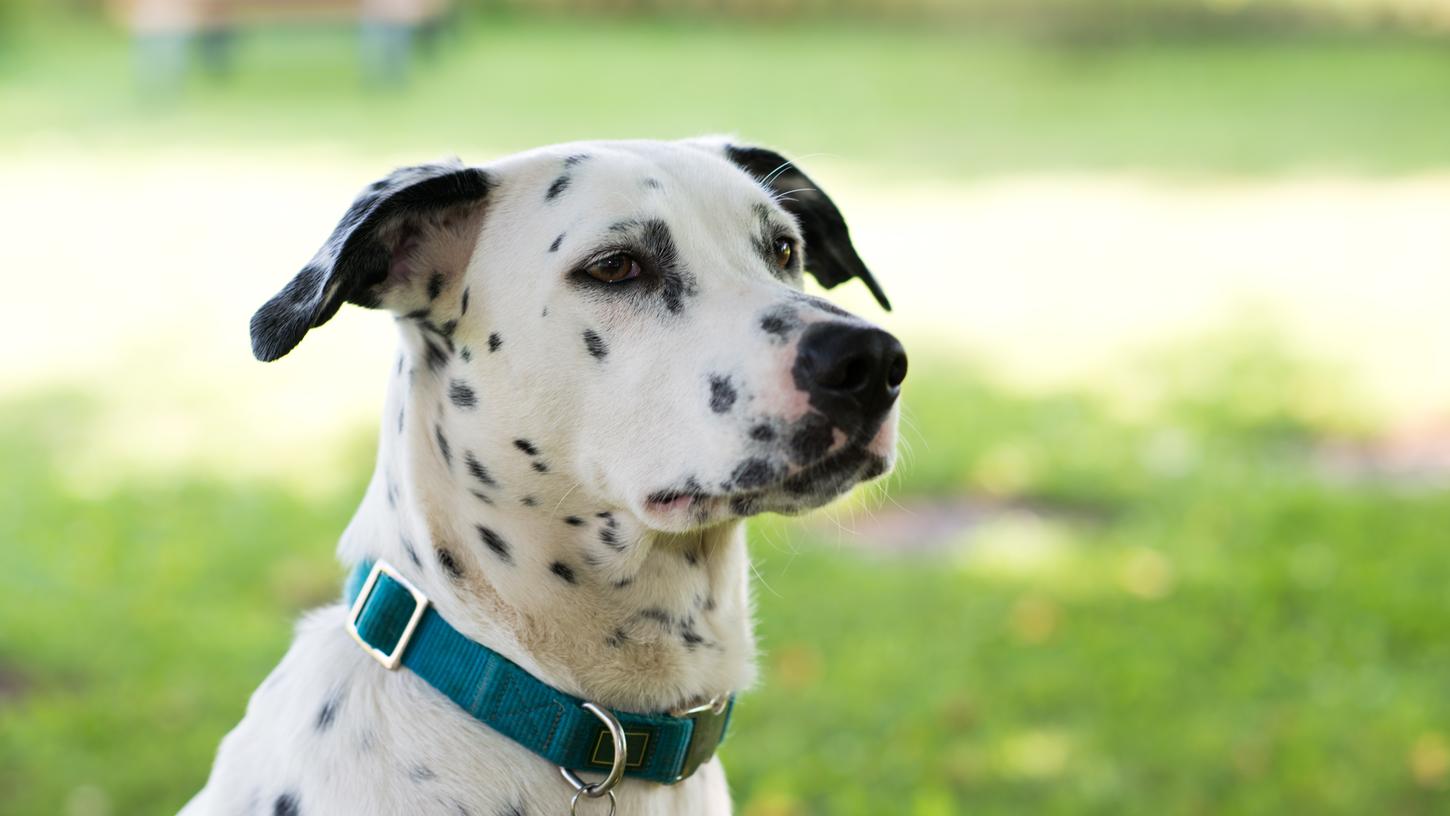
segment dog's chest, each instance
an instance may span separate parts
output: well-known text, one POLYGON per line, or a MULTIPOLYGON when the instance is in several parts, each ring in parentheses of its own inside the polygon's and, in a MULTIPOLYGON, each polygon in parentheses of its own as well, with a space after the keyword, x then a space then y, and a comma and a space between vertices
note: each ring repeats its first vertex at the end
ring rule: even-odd
MULTIPOLYGON (((183 812, 188 816, 200 814, 431 814, 501 816, 568 813, 571 790, 554 767, 477 722, 408 672, 387 672, 363 654, 342 630, 342 607, 328 607, 304 619, 290 652, 252 697, 243 721, 224 739, 209 784, 183 812)), ((717 758, 684 783, 669 787, 629 780, 617 788, 620 814, 729 813, 729 799, 723 771, 717 758)), ((582 814, 609 811, 606 802, 580 803, 582 814)))

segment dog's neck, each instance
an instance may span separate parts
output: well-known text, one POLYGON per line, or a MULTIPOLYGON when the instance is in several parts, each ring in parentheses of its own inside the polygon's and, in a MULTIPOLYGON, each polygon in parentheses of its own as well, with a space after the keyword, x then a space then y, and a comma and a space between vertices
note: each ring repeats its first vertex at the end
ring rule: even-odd
POLYGON ((754 644, 751 630, 747 550, 739 521, 683 535, 649 531, 622 508, 603 506, 561 470, 541 441, 529 442, 491 428, 483 405, 460 414, 458 394, 450 395, 450 369, 469 356, 446 339, 405 327, 402 353, 389 386, 375 471, 362 503, 342 539, 338 552, 347 565, 382 557, 397 567, 427 595, 440 614, 459 631, 499 652, 555 687, 607 706, 643 712, 665 711, 743 689, 754 680, 754 644), (429 355, 428 342, 450 350, 445 359, 429 355))

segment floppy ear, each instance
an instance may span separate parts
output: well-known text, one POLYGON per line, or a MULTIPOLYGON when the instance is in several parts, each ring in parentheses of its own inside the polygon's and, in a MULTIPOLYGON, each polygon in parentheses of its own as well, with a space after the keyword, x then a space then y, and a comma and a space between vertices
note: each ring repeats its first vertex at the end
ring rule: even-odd
POLYGON ((891 311, 888 299, 853 247, 844 218, 830 198, 792 162, 774 151, 758 147, 745 147, 726 144, 725 155, 776 195, 782 207, 796 217, 803 231, 806 268, 822 286, 829 289, 852 278, 861 278, 883 309, 891 311))
POLYGON ((357 197, 321 249, 284 288, 253 315, 250 325, 253 354, 261 361, 273 361, 295 348, 307 331, 328 321, 345 301, 368 307, 407 308, 421 299, 427 277, 435 298, 444 273, 460 274, 469 260, 491 182, 485 171, 454 161, 400 168, 367 188, 357 197))

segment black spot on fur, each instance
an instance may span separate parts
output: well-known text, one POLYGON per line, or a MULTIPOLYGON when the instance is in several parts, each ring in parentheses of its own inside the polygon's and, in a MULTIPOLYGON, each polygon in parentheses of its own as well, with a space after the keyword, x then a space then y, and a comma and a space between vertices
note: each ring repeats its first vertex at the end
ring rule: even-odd
POLYGON ((608 525, 600 530, 600 541, 607 547, 613 550, 622 550, 624 546, 618 537, 616 529, 613 525, 608 525))
POLYGON ((763 331, 772 337, 773 342, 780 343, 786 342, 790 333, 801 327, 802 322, 797 311, 788 304, 782 304, 768 310, 761 316, 760 326, 763 331))
POLYGON ((325 732, 331 727, 335 720, 343 698, 343 689, 337 689, 323 704, 319 710, 315 723, 315 727, 318 732, 325 732))
POLYGON ((438 271, 434 271, 429 280, 427 286, 427 294, 430 302, 436 300, 441 293, 445 280, 443 273, 438 271))
POLYGON ((616 589, 623 589, 634 583, 635 578, 632 576, 613 581, 612 586, 616 589))
POLYGON ((798 496, 841 492, 856 480, 871 455, 861 448, 848 447, 797 473, 785 480, 782 485, 787 492, 798 496))
POLYGON ((451 468, 451 450, 448 442, 442 431, 441 426, 435 424, 435 437, 439 451, 447 467, 451 468))
POLYGON ((565 523, 571 526, 581 526, 584 524, 584 520, 577 516, 569 516, 564 519, 565 523))
POLYGON ((587 154, 572 154, 564 159, 563 163, 566 168, 573 167, 589 159, 591 157, 587 154))
POLYGON ((546 192, 546 201, 552 201, 565 191, 569 185, 571 180, 569 176, 566 174, 558 177, 553 181, 546 192))
POLYGON ((435 772, 429 767, 420 764, 412 767, 408 773, 410 779, 416 783, 420 783, 432 780, 436 778, 435 772))
POLYGON ((750 458, 740 462, 732 473, 729 484, 731 488, 748 490, 764 486, 769 482, 773 475, 773 470, 768 461, 760 458, 750 458))
POLYGON ((464 461, 469 473, 477 480, 487 486, 495 486, 496 483, 486 468, 475 456, 471 451, 465 451, 464 461))
POLYGON ((613 515, 611 511, 600 511, 595 514, 597 518, 607 520, 613 520, 613 515))
POLYGON ((696 283, 694 277, 682 266, 677 248, 668 225, 660 219, 651 219, 642 224, 640 239, 648 251, 661 280, 661 296, 667 310, 672 314, 679 314, 683 309, 685 297, 696 294, 696 283))
POLYGON ((274 816, 300 816, 300 807, 296 795, 288 792, 278 796, 274 802, 272 811, 274 816))
POLYGON ((548 251, 551 253, 557 252, 560 247, 565 236, 565 233, 560 233, 549 246, 548 251))
POLYGON ((452 338, 456 330, 458 323, 458 319, 454 319, 445 322, 439 329, 439 332, 446 337, 452 338))
POLYGON ((684 558, 687 563, 692 566, 698 566, 700 562, 700 553, 694 548, 685 548, 682 552, 684 558))
POLYGON ((474 490, 470 491, 473 496, 486 504, 491 506, 495 504, 494 500, 480 491, 474 490))
POLYGON ((605 640, 606 645, 615 648, 619 648, 630 639, 624 629, 620 627, 616 627, 612 633, 605 640))
POLYGON ((747 497, 739 496, 731 499, 730 503, 732 512, 739 516, 744 517, 753 515, 757 512, 759 503, 755 497, 747 497))
POLYGON ((447 364, 448 356, 443 347, 430 339, 425 340, 425 358, 429 370, 435 372, 441 369, 447 364))
POLYGON ((503 561, 509 564, 513 563, 511 552, 508 544, 494 531, 481 525, 477 525, 476 529, 484 545, 503 561))
POLYGON ((490 353, 498 351, 502 344, 502 339, 500 334, 496 332, 489 334, 488 343, 490 353))
POLYGON ((737 393, 729 377, 713 374, 710 378, 710 408, 714 413, 721 414, 728 412, 734 404, 737 398, 737 393))
POLYGON ((573 569, 563 562, 555 561, 550 566, 551 572, 559 577, 567 583, 571 584, 576 584, 577 580, 573 569))
POLYGON ((401 537, 401 544, 409 560, 413 563, 415 567, 421 568, 422 564, 415 548, 410 539, 405 535, 401 537))
POLYGON ((449 576, 454 579, 459 579, 463 577, 463 571, 455 557, 449 550, 440 547, 435 550, 436 557, 440 564, 449 576))
POLYGON ((459 355, 466 363, 472 360, 472 353, 469 347, 465 346, 460 349, 459 355))
POLYGON ((537 499, 531 495, 527 495, 522 497, 520 501, 523 506, 530 507, 535 507, 538 503, 537 499))
POLYGON ((468 384, 461 380, 455 379, 450 382, 448 394, 451 402, 457 407, 463 409, 474 409, 478 403, 476 392, 468 384))
POLYGON ((859 319, 854 315, 831 302, 802 292, 792 292, 790 296, 793 300, 799 301, 819 310, 838 317, 853 319, 859 319))
POLYGON ((657 607, 651 607, 642 610, 636 614, 638 617, 654 621, 666 627, 672 627, 675 619, 664 609, 657 607))
POLYGON ((813 413, 803 418, 797 425, 790 437, 789 444, 794 461, 799 465, 818 460, 826 454, 834 440, 830 421, 823 414, 813 413))
POLYGON ((532 461, 532 468, 537 472, 542 473, 546 473, 549 469, 547 464, 541 460, 532 461))
POLYGON ((520 438, 514 440, 514 445, 517 449, 530 456, 534 456, 538 454, 538 450, 529 440, 520 438))
POLYGON ((586 348, 591 356, 600 361, 607 356, 608 352, 607 346, 603 339, 593 330, 584 330, 583 337, 586 348))
POLYGON ((403 433, 404 429, 405 409, 400 406, 397 423, 397 429, 399 434, 403 433))
POLYGON ((661 184, 658 179, 651 177, 647 177, 641 181, 641 186, 647 189, 661 189, 661 184))
POLYGON ((756 441, 767 442, 774 440, 776 433, 769 425, 763 424, 758 424, 750 429, 750 437, 756 441))
POLYGON ((466 315, 469 306, 470 292, 470 288, 465 288, 462 293, 460 307, 460 315, 466 315))
POLYGON ((862 474, 862 478, 868 480, 878 478, 886 472, 887 468, 886 460, 878 456, 872 456, 862 474))
POLYGON ((431 310, 427 307, 409 312, 404 315, 404 318, 409 320, 420 321, 426 320, 431 315, 431 310))

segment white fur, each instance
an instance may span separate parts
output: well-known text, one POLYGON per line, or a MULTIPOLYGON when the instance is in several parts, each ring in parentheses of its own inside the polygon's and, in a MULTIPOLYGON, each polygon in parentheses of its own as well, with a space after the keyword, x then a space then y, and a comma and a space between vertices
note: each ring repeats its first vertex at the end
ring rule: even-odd
MULTIPOLYGON (((799 296, 800 277, 774 278, 753 246, 760 204, 793 231, 794 223, 756 182, 721 156, 718 141, 567 144, 522 154, 485 167, 496 185, 479 211, 465 209, 428 228, 395 262, 383 305, 400 315, 425 307, 439 320, 456 317, 455 352, 438 372, 425 365, 427 333, 400 316, 401 351, 386 399, 376 469, 358 511, 341 538, 338 557, 349 566, 368 558, 386 558, 417 585, 451 625, 562 690, 616 709, 655 712, 750 688, 755 678, 748 560, 741 523, 724 497, 651 505, 647 497, 691 478, 717 494, 743 458, 775 455, 747 432, 764 421, 787 429, 806 409, 790 375, 795 343, 762 333, 759 314, 786 303, 804 324, 833 317, 799 296), (678 315, 580 291, 567 272, 618 221, 663 218, 697 286, 678 315), (729 412, 715 413, 708 402, 713 375, 728 376, 737 395, 729 412), (508 542, 510 564, 480 541, 480 523, 508 542), (477 407, 459 408, 447 395, 456 379, 476 394, 477 407), (418 283, 438 268, 447 274, 443 291, 430 301, 418 283), (603 360, 587 353, 582 334, 595 331, 609 347, 603 360), (495 485, 486 486, 468 472, 465 456, 483 464, 495 485), (562 172, 571 177, 566 190, 550 202, 544 192, 562 172), (450 578, 435 553, 448 551, 463 575, 450 578), (572 569, 574 584, 550 571, 556 561, 572 569), (451 449, 445 461, 435 436, 441 430, 451 449), (589 157, 561 172, 564 156, 589 157), (521 438, 538 449, 532 456, 514 444, 521 438), (663 609, 670 623, 640 613, 663 609), (621 547, 601 543, 607 527, 621 547)), ((485 815, 567 813, 571 790, 553 766, 471 718, 406 669, 389 672, 365 655, 344 631, 341 605, 307 615, 287 656, 251 699, 244 719, 222 742, 210 780, 184 814, 274 813, 285 794, 302 814, 432 813, 485 815), (330 725, 319 727, 323 706, 333 705, 330 725)), ((627 778, 617 789, 620 814, 724 814, 731 808, 719 759, 672 787, 627 778)), ((862 477, 860 473, 820 495, 787 497, 756 490, 760 508, 795 512, 823 503, 862 477)), ((868 445, 889 467, 895 440, 895 407, 868 445)), ((605 813, 607 806, 590 801, 580 813, 605 813)))

